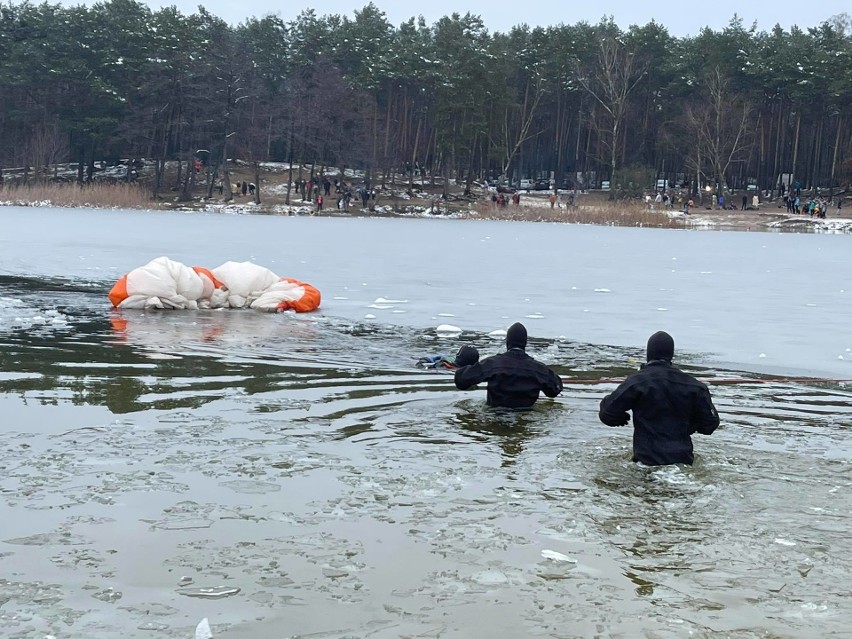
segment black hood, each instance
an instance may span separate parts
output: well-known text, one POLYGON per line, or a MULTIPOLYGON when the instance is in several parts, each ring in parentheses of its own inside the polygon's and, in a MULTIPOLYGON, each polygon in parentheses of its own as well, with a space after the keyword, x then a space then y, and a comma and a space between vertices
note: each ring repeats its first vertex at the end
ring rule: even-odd
POLYGON ((479 352, 474 346, 464 345, 458 351, 455 357, 455 364, 460 367, 474 364, 479 361, 479 352))
POLYGON ((672 361, 674 353, 674 342, 672 337, 667 333, 663 331, 658 331, 649 338, 647 344, 647 361, 661 360, 672 361))
POLYGON ((524 325, 520 323, 515 323, 508 329, 506 337, 506 345, 507 349, 518 348, 525 349, 527 344, 527 331, 524 325))

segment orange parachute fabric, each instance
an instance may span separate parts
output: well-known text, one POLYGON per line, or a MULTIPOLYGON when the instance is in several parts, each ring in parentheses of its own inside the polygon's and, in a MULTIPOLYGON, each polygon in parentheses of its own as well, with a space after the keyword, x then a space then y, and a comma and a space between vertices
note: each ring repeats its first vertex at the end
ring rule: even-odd
POLYGON ((129 297, 127 290, 127 275, 125 274, 113 286, 108 295, 109 299, 113 306, 117 308, 123 301, 129 297))
POLYGON ((286 282, 294 284, 304 289, 303 295, 297 300, 282 300, 277 306, 278 311, 294 310, 296 312, 307 312, 312 311, 319 307, 321 302, 321 296, 320 291, 311 285, 291 278, 281 278, 281 282, 286 282))
POLYGON ((223 283, 216 279, 210 270, 204 267, 197 266, 193 266, 192 269, 200 276, 209 278, 213 285, 213 288, 223 288, 223 283))

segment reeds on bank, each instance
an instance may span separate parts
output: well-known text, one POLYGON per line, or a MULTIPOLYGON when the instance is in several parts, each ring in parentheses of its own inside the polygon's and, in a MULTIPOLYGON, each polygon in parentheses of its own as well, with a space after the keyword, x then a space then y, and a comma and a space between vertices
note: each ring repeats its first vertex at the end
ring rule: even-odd
POLYGON ((644 203, 626 202, 608 202, 604 203, 583 204, 550 208, 549 206, 529 206, 509 204, 504 206, 497 206, 490 203, 483 203, 475 208, 479 217, 487 219, 495 219, 525 221, 558 222, 616 226, 665 228, 684 228, 688 222, 688 218, 671 216, 662 210, 650 210, 644 203))
POLYGON ((157 208, 156 204, 151 200, 150 193, 137 184, 117 183, 96 183, 81 185, 77 183, 52 183, 36 182, 27 184, 8 184, 0 187, 0 203, 11 205, 29 206, 83 207, 121 209, 136 209, 157 208))

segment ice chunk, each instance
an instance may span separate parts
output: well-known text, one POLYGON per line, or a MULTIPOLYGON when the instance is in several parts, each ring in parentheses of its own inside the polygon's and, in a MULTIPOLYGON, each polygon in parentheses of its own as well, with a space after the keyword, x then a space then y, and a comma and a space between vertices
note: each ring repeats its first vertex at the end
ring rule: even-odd
POLYGON ((196 628, 195 635, 195 639, 212 639, 212 634, 208 619, 209 618, 204 617, 199 623, 196 628))
POLYGON ((569 557, 568 556, 553 550, 545 549, 541 551, 541 556, 546 559, 549 559, 554 561, 563 562, 577 563, 577 560, 569 557))
POLYGON ((238 594, 242 590, 238 587, 216 586, 214 587, 207 587, 189 588, 177 590, 178 594, 190 597, 204 599, 220 599, 238 594))
POLYGON ((436 329, 437 333, 442 335, 453 334, 458 334, 462 332, 462 329, 456 326, 448 324, 440 324, 436 329))

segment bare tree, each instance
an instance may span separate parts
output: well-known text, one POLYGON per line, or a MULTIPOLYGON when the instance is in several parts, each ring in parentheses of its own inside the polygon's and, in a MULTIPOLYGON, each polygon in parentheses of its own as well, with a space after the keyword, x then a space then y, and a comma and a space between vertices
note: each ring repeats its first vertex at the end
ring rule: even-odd
POLYGON ((34 177, 38 178, 43 169, 47 169, 50 165, 58 163, 69 154, 70 149, 67 138, 56 123, 41 125, 34 129, 28 141, 25 165, 33 167, 34 177))
POLYGON ((706 174, 713 175, 721 193, 727 188, 726 177, 727 172, 732 163, 746 159, 753 143, 754 135, 752 109, 750 103, 729 90, 729 82, 718 67, 714 67, 705 77, 704 83, 705 94, 701 100, 688 106, 684 115, 687 130, 698 146, 696 156, 702 158, 706 164, 706 174))
POLYGON ((530 134, 530 129, 543 93, 542 87, 543 81, 541 75, 536 73, 534 78, 527 79, 523 102, 514 106, 506 106, 501 128, 502 142, 500 146, 501 156, 501 175, 507 175, 510 167, 515 156, 525 142, 537 134, 530 134))
POLYGON ((600 142, 605 151, 612 175, 614 175, 619 162, 620 140, 623 135, 622 128, 628 108, 629 97, 646 73, 646 65, 640 61, 618 35, 609 34, 599 39, 595 57, 591 65, 585 69, 578 69, 577 80, 582 87, 601 108, 592 110, 594 127, 601 133, 600 142))

